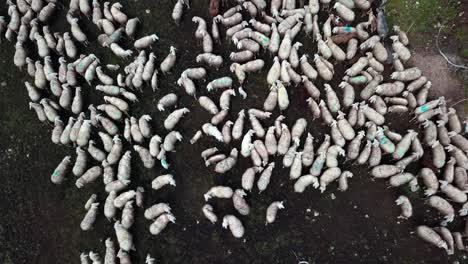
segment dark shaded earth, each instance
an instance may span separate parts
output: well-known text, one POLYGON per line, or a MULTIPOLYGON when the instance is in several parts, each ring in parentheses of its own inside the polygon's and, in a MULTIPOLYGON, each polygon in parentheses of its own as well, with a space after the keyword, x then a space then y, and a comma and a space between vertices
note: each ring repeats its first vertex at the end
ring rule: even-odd
MULTIPOLYGON (((446 263, 456 259, 466 263, 466 257, 459 255, 448 258, 444 252, 423 242, 412 233, 415 227, 420 224, 437 225, 440 217, 428 210, 421 195, 409 193, 406 189, 389 189, 383 181, 374 182, 367 173, 368 168, 345 164, 343 168, 352 170, 354 174, 348 191, 343 193, 332 187, 322 195, 316 190, 309 190, 302 194, 293 193, 287 169, 280 169, 281 159, 276 159, 277 166, 268 189, 260 195, 254 192, 247 198, 253 210, 249 216, 241 218, 246 228, 245 240, 235 240, 228 231, 222 230, 220 224, 213 226, 202 216, 203 194, 213 185, 224 184, 238 187, 242 173, 251 163, 247 160, 240 161, 236 168, 225 175, 220 176, 205 168, 199 154, 204 149, 213 145, 213 141, 204 138, 196 146, 190 146, 188 140, 209 117, 191 97, 183 96, 178 106, 189 107, 192 112, 178 127, 186 139, 168 159, 172 165, 170 171, 176 176, 177 187, 156 192, 149 189, 151 179, 165 172, 159 168, 149 171, 143 169, 137 155, 133 155, 133 186, 145 186, 148 206, 158 202, 170 202, 178 223, 169 226, 160 236, 150 236, 148 229, 150 222, 143 218, 143 209, 137 209, 136 223, 132 229, 136 242, 137 251, 133 255, 134 263, 141 263, 148 252, 161 263, 296 263, 300 260, 316 263, 446 263), (415 208, 415 216, 408 220, 398 220, 399 209, 394 202, 401 193, 411 197, 415 208), (274 224, 265 226, 265 209, 274 200, 285 200, 286 209, 279 212, 278 219, 274 224)), ((92 250, 104 253, 104 240, 113 234, 113 228, 103 217, 99 218, 94 230, 87 232, 80 231, 79 224, 85 212, 83 205, 91 194, 96 192, 102 204, 105 198, 101 181, 79 190, 75 188, 73 178, 60 186, 50 184, 50 174, 63 156, 74 154, 74 148, 53 145, 50 140, 51 125, 39 123, 34 112, 28 109, 28 98, 23 82, 27 80, 26 74, 16 69, 12 62, 14 50, 12 44, 4 40, 0 47, 0 82, 6 82, 0 88, 0 178, 2 182, 0 190, 0 263, 79 263, 80 252, 92 250)), ((171 90, 182 96, 183 92, 174 83, 184 68, 196 66, 194 58, 201 50, 193 38, 195 26, 188 18, 196 14, 207 18, 207 1, 192 1, 192 8, 187 11, 180 26, 175 26, 170 18, 173 1, 156 1, 123 1, 127 13, 143 20, 139 36, 156 32, 161 40, 154 48, 159 60, 167 54, 170 44, 179 48, 177 67, 172 74, 161 78, 161 89, 154 94, 148 89, 141 97, 141 104, 133 106, 132 115, 151 114, 156 132, 165 133, 161 123, 168 113, 158 113, 154 101, 171 90), (145 9, 150 9, 152 13, 146 14, 145 9)), ((247 107, 260 107, 268 91, 264 73, 249 76, 245 88, 250 96, 244 101, 238 97, 234 100, 229 119, 233 120, 240 109, 247 107)), ((320 141, 327 130, 324 125, 312 120, 299 89, 291 88, 291 106, 285 114, 289 126, 299 117, 306 116, 309 122, 308 130, 320 141)), ((212 202, 219 216, 233 212, 232 204, 230 200, 212 202)), ((406 117, 390 116, 390 126, 402 132, 409 126, 406 117)), ((104 63, 117 61, 109 51, 95 51, 104 63)), ((233 46, 216 46, 215 53, 222 53, 225 60, 233 46)), ((305 45, 300 52, 313 52, 310 40, 300 39, 305 45)), ((209 80, 227 74, 226 69, 219 72, 209 71, 209 80)), ((90 92, 87 103, 101 103, 94 92, 90 92)), ((450 230, 460 230, 464 223, 452 223, 450 230)), ((199 95, 205 94, 203 86, 199 84, 199 95)), ((91 87, 84 85, 86 95, 91 87)), ((266 69, 272 64, 268 58, 266 69)), ((1 15, 7 15, 3 6, 1 15)))

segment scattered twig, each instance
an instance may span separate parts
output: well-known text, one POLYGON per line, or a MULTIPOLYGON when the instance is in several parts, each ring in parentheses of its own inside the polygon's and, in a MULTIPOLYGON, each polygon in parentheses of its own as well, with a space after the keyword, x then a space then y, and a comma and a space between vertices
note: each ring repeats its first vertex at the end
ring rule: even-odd
POLYGON ((456 68, 467 69, 468 69, 468 67, 464 65, 458 65, 450 61, 446 55, 444 54, 440 48, 439 43, 439 38, 442 28, 446 27, 442 25, 443 26, 440 26, 436 39, 436 46, 439 52, 444 59, 451 65, 456 68))
POLYGON ((408 34, 410 32, 415 23, 414 20, 411 25, 408 27, 407 32, 408 34))
POLYGON ((409 120, 409 122, 413 122, 417 117, 417 114, 415 117, 409 120))
POLYGON ((468 100, 468 98, 466 98, 461 100, 460 100, 451 105, 450 108, 451 108, 456 105, 464 101, 468 100))
POLYGON ((309 264, 309 262, 308 261, 300 260, 299 259, 297 255, 294 251, 295 250, 291 250, 295 257, 298 262, 298 264, 309 264))

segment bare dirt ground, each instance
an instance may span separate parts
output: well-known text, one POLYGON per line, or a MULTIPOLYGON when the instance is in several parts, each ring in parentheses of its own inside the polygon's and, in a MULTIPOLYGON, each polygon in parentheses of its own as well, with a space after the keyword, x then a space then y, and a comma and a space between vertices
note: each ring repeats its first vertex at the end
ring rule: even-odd
MULTIPOLYGON (((453 67, 450 67, 444 58, 434 50, 426 50, 420 47, 418 47, 413 50, 413 56, 411 60, 411 63, 420 68, 432 83, 432 96, 445 96, 448 100, 448 104, 451 105, 454 103, 467 97, 466 82, 454 71, 453 67)), ((464 113, 464 103, 460 103, 456 105, 457 112, 464 113)), ((463 61, 459 56, 451 54, 450 59, 458 62, 463 61)), ((464 72, 460 71, 459 75, 468 74, 468 70, 464 72)))

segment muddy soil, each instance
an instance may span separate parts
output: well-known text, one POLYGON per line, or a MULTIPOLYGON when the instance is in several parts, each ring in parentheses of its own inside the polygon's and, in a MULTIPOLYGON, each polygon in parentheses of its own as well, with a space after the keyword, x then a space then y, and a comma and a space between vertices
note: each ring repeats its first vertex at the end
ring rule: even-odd
MULTIPOLYGON (((446 61, 440 54, 417 49, 411 61, 424 72, 427 77, 433 82, 432 91, 432 96, 444 96, 449 100, 447 101, 449 106, 455 104, 455 109, 460 113, 466 112, 464 105, 468 105, 465 103, 457 103, 468 96, 464 87, 468 85, 468 79, 464 82, 462 78, 468 77, 468 70, 463 71, 459 71, 460 78, 455 77, 456 75, 453 70, 448 66, 446 61), (463 74, 466 77, 462 77, 463 74)), ((456 61, 454 60, 461 59, 455 55, 451 55, 451 60, 456 61)))
MULTIPOLYGON (((202 150, 215 144, 212 140, 205 138, 192 147, 187 141, 200 126, 211 118, 174 83, 184 68, 196 66, 194 57, 202 50, 193 38, 195 27, 189 18, 196 15, 208 18, 207 7, 208 1, 193 1, 180 26, 176 26, 169 17, 173 3, 167 0, 153 1, 122 1, 129 16, 138 16, 142 21, 140 35, 156 32, 161 39, 154 49, 159 59, 165 57, 171 44, 178 48, 178 63, 172 74, 161 78, 160 90, 154 93, 148 89, 142 94, 141 104, 133 106, 132 115, 139 116, 146 113, 152 115, 155 132, 163 134, 162 120, 169 114, 157 112, 155 101, 170 91, 182 96, 179 106, 189 107, 192 112, 178 127, 186 138, 169 157, 170 171, 176 176, 177 187, 156 192, 149 188, 151 180, 165 171, 160 168, 144 170, 135 153, 133 160, 132 187, 146 186, 146 204, 151 205, 157 202, 169 202, 178 221, 158 236, 150 236, 148 229, 150 222, 143 219, 143 210, 138 209, 136 223, 132 229, 136 242, 137 251, 132 253, 134 263, 142 263, 148 252, 161 263, 294 263, 303 260, 312 263, 446 263, 456 260, 466 261, 466 256, 459 254, 449 257, 442 251, 424 243, 413 234, 414 228, 420 224, 436 225, 441 218, 435 212, 428 210, 420 193, 411 193, 405 189, 389 189, 383 181, 372 181, 365 166, 355 166, 345 163, 344 168, 354 172, 348 192, 340 192, 331 187, 323 194, 310 190, 301 195, 293 193, 287 170, 281 168, 281 159, 274 159, 277 164, 268 190, 260 194, 255 191, 247 198, 253 210, 249 216, 241 218, 246 228, 245 240, 235 239, 219 225, 212 225, 202 215, 203 195, 212 185, 223 184, 239 187, 241 174, 251 163, 247 160, 241 160, 235 169, 224 175, 216 175, 204 166, 199 154, 202 150), (409 220, 398 220, 399 209, 394 202, 401 193, 410 196, 415 207, 415 216, 409 220), (272 225, 265 226, 265 209, 274 200, 285 200, 286 209, 279 212, 278 220, 272 225)), ((93 231, 82 232, 78 225, 85 213, 83 205, 92 193, 97 193, 102 205, 105 198, 101 181, 78 190, 72 178, 60 186, 50 184, 50 173, 63 156, 74 154, 74 148, 53 145, 50 140, 51 125, 40 123, 28 106, 27 94, 23 84, 28 78, 13 66, 12 59, 14 49, 11 43, 4 41, 0 46, 0 172, 2 183, 0 190, 0 263, 79 263, 79 252, 93 250, 103 253, 105 239, 113 234, 113 228, 103 216, 99 218, 93 231)), ((312 120, 304 101, 305 95, 301 88, 290 89, 291 106, 285 114, 288 118, 287 124, 292 125, 297 118, 305 116, 309 122, 308 130, 315 136, 316 142, 321 141, 328 130, 324 125, 312 120)), ((260 107, 268 91, 264 73, 249 76, 244 87, 250 96, 245 100, 235 97, 229 119, 234 120, 239 110, 248 107, 260 107)), ((400 116, 389 116, 389 125, 401 132, 414 124, 408 125, 408 118, 400 116)), ((234 212, 231 201, 217 201, 212 203, 219 216, 234 212)), ((97 50, 92 45, 89 50, 94 51, 105 63, 118 61, 109 51, 97 50)), ((101 102, 89 86, 83 85, 87 103, 101 102)), ((215 53, 222 54, 225 60, 233 47, 226 43, 216 46, 215 53)), ((209 72, 209 80, 229 73, 226 68, 209 72)), ((310 39, 300 38, 304 45, 302 52, 314 52, 310 39)), ((448 226, 453 230, 461 230, 464 223, 456 222, 448 226)), ((200 95, 206 95, 203 83, 198 83, 200 95)), ((415 173, 421 164, 415 164, 411 170, 415 173)), ((231 148, 220 146, 225 153, 231 148)), ((337 64, 338 72, 344 66, 337 64)), ((272 63, 267 59, 267 69, 272 63)), ((2 16, 6 13, 2 6, 2 16)))

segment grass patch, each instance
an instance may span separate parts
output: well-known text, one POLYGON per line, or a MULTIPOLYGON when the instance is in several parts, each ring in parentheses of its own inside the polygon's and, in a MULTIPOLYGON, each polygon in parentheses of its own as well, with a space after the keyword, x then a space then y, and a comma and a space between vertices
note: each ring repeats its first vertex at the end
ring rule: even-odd
MULTIPOLYGON (((468 95, 468 80, 465 80, 463 87, 464 89, 464 94, 466 98, 468 95)), ((468 113, 468 101, 465 101, 463 107, 464 105, 464 109, 465 113, 468 113)), ((467 50, 468 52, 468 49, 467 50)))
POLYGON ((462 56, 465 58, 468 58, 468 48, 464 48, 463 50, 462 48, 461 55, 462 56))
POLYGON ((13 261, 12 261, 10 256, 8 252, 7 252, 3 263, 6 264, 13 264, 13 261))
POLYGON ((468 40, 468 28, 462 27, 458 27, 455 31, 455 37, 457 40, 458 41, 463 42, 468 40))
POLYGON ((385 7, 390 26, 399 25, 402 29, 406 31, 411 27, 411 32, 423 33, 427 33, 433 30, 437 25, 439 23, 443 25, 449 25, 455 20, 459 12, 459 2, 455 1, 441 0, 389 0, 385 7))
POLYGON ((408 197, 408 198, 415 199, 423 199, 425 197, 422 188, 421 188, 417 191, 413 192, 410 187, 411 186, 407 185, 403 188, 404 194, 404 195, 408 197))
POLYGON ((461 26, 463 27, 457 27, 454 34, 456 39, 461 45, 460 55, 465 58, 468 58, 468 46, 465 44, 468 44, 468 28, 461 26))

